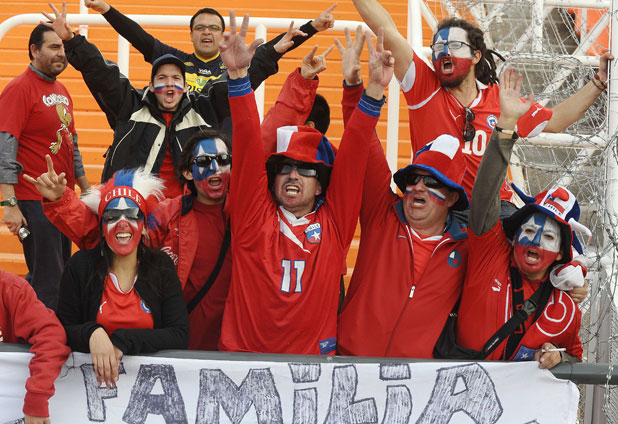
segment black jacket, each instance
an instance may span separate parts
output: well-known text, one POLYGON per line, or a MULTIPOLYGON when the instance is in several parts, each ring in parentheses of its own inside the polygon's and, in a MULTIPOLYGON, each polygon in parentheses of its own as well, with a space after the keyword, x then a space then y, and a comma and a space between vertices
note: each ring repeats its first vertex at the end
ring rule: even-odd
MULTIPOLYGON (((165 54, 173 54, 185 62, 187 82, 191 91, 200 90, 208 96, 215 112, 221 131, 231 139, 231 121, 227 87, 227 70, 219 55, 208 61, 203 61, 193 53, 188 53, 168 45, 155 38, 144 30, 141 26, 111 6, 108 11, 102 15, 117 32, 131 43, 133 47, 143 54, 145 61, 151 63, 159 57, 165 54)), ((259 46, 252 59, 249 69, 249 75, 252 88, 256 90, 265 79, 278 72, 278 62, 283 55, 274 49, 275 44, 286 34, 282 33, 273 39, 259 46)), ((301 26, 300 30, 306 33, 308 37, 298 36, 293 37, 294 44, 289 48, 288 52, 298 47, 317 32, 310 21, 301 26)))
MULTIPOLYGON (((139 262, 138 276, 133 288, 150 309, 154 324, 154 329, 117 329, 110 336, 111 342, 125 354, 133 354, 150 353, 166 349, 186 349, 189 342, 189 322, 181 285, 171 260, 166 254, 158 250, 150 249, 151 260, 139 262), (161 294, 156 294, 151 285, 144 277, 147 273, 146 267, 150 267, 150 275, 157 274, 161 285, 161 294)), ((67 333, 67 343, 73 351, 89 352, 89 342, 91 334, 98 328, 102 326, 96 322, 97 315, 103 294, 104 279, 93 277, 95 271, 104 259, 101 255, 100 245, 91 250, 81 250, 75 253, 67 263, 61 281, 58 310, 57 314, 67 333)))
POLYGON ((75 35, 72 39, 64 42, 67 59, 74 68, 81 72, 84 80, 106 117, 114 133, 114 140, 107 152, 102 177, 103 182, 110 178, 118 169, 144 166, 147 171, 158 174, 167 150, 167 143, 170 142, 170 150, 173 162, 177 163, 187 139, 198 130, 217 126, 217 120, 210 101, 206 96, 196 92, 183 95, 177 110, 174 114, 169 129, 158 107, 155 95, 146 88, 142 90, 134 88, 115 63, 105 60, 97 47, 89 42, 82 35, 75 35))

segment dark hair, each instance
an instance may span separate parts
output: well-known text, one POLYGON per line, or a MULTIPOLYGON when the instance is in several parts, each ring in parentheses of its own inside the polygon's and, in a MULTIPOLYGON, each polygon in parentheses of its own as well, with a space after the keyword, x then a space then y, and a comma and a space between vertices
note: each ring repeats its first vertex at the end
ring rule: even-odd
POLYGON ((34 59, 31 52, 30 47, 33 43, 36 46, 37 50, 41 50, 43 43, 44 33, 50 31, 54 31, 53 29, 46 26, 42 24, 38 24, 33 30, 30 35, 28 43, 28 52, 30 60, 34 59))
MULTIPOLYGON (((146 246, 142 240, 137 247, 138 267, 138 275, 149 284, 150 289, 158 296, 166 295, 163 291, 163 278, 167 277, 166 270, 170 268, 166 261, 171 261, 168 255, 158 249, 154 249, 146 246)), ((112 264, 113 252, 105 241, 101 226, 100 239, 100 245, 101 259, 97 262, 87 284, 95 283, 99 284, 103 284, 112 264)))
POLYGON ((481 52, 481 60, 475 65, 475 78, 481 82, 490 85, 498 82, 498 78, 496 70, 496 66, 493 55, 495 55, 504 61, 503 57, 494 51, 486 48, 483 31, 465 20, 457 18, 450 18, 440 22, 435 33, 444 28, 456 27, 461 28, 466 31, 472 48, 481 52))
POLYGON ((209 14, 218 16, 221 21, 222 29, 222 31, 225 31, 225 24, 224 19, 220 13, 216 10, 212 8, 203 8, 199 10, 192 16, 192 17, 190 21, 190 30, 193 30, 193 24, 198 15, 205 14, 209 14))
POLYGON ((307 118, 306 122, 312 121, 314 124, 316 129, 322 133, 322 134, 326 134, 329 127, 330 121, 330 109, 328 103, 325 98, 321 95, 316 93, 314 102, 311 110, 307 118))
POLYGON ((218 138, 223 141, 230 155, 232 152, 232 144, 224 134, 214 129, 202 129, 193 134, 185 143, 183 150, 180 156, 177 168, 177 176, 180 182, 183 187, 186 183, 193 195, 197 195, 197 191, 192 180, 187 180, 182 173, 186 170, 190 171, 192 166, 192 162, 194 158, 194 149, 201 140, 218 138))

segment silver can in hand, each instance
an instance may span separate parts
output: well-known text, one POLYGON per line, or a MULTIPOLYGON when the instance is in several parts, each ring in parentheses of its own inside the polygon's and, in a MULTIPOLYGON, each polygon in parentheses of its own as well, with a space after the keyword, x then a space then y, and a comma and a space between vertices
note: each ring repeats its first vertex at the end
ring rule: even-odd
POLYGON ((18 231, 18 236, 20 240, 21 241, 22 241, 27 238, 30 234, 30 230, 26 227, 22 225, 18 231))

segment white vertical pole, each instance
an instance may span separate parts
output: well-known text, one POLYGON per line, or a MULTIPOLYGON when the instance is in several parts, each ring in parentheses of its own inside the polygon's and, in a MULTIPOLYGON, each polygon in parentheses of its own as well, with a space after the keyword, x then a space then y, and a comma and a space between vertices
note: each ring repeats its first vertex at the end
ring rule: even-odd
POLYGON ((118 57, 117 59, 120 72, 129 79, 129 57, 130 43, 123 37, 119 35, 118 38, 118 57))
MULTIPOLYGON (((78 30, 79 34, 87 38, 88 36, 88 26, 83 24, 78 26, 78 30)), ((79 13, 83 15, 87 15, 88 13, 88 9, 85 5, 84 0, 80 0, 80 9, 79 13)))
POLYGON ((532 38, 533 49, 532 50, 536 52, 542 52, 543 33, 544 15, 543 11, 544 7, 543 4, 543 0, 536 0, 533 5, 532 16, 532 21, 533 39, 532 38))
MULTIPOLYGON (((265 90, 265 83, 267 82, 263 82, 255 91, 255 97, 260 119, 262 122, 264 115, 265 90)), ((267 29, 265 25, 260 24, 256 27, 255 34, 255 38, 261 38, 266 42, 267 36, 267 29)))
MULTIPOLYGON (((607 209, 605 219, 604 227, 615 231, 618 226, 618 159, 616 156, 616 134, 618 130, 618 88, 615 81, 612 81, 613 69, 616 67, 615 60, 609 62, 608 93, 608 135, 607 133, 608 147, 606 150, 608 153, 606 166, 607 174, 606 196, 605 198, 607 209)), ((613 31, 613 28, 617 23, 616 11, 612 1, 612 10, 610 24, 610 50, 613 54, 617 53, 613 46, 618 46, 618 31, 613 31)), ((615 250, 611 250, 613 256, 612 265, 612 269, 607 271, 611 276, 611 281, 615 281, 617 273, 616 265, 618 256, 615 250)), ((617 299, 614 297, 614 303, 618 305, 617 299)))

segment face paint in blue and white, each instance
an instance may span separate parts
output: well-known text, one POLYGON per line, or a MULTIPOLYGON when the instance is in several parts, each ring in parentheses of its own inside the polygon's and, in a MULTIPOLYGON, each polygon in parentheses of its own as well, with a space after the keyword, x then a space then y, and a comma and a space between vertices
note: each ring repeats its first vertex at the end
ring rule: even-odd
POLYGON ((469 46, 470 42, 467 33, 464 29, 457 27, 448 27, 442 29, 435 34, 433 41, 434 48, 441 45, 445 46, 440 50, 436 51, 432 51, 432 60, 437 75, 440 80, 442 85, 448 87, 454 87, 460 84, 471 68, 473 55, 473 50, 469 46))
POLYGON ((544 214, 540 213, 535 213, 522 223, 515 236, 514 243, 513 256, 518 267, 523 274, 527 276, 534 276, 535 279, 542 278, 550 265, 556 260, 561 258, 560 252, 561 242, 561 237, 559 224, 555 220, 544 214))
POLYGON ((135 250, 139 244, 142 232, 145 224, 143 215, 135 202, 128 198, 121 197, 112 200, 106 207, 102 215, 102 229, 105 240, 112 251, 118 255, 125 256, 129 254, 135 250))
POLYGON ((194 149, 194 158, 206 157, 211 159, 209 165, 205 167, 198 166, 198 163, 193 162, 191 171, 196 189, 209 199, 217 201, 223 199, 227 191, 229 185, 231 164, 223 165, 216 160, 222 155, 227 155, 228 151, 224 142, 220 139, 215 139, 205 139, 200 141, 194 149))

